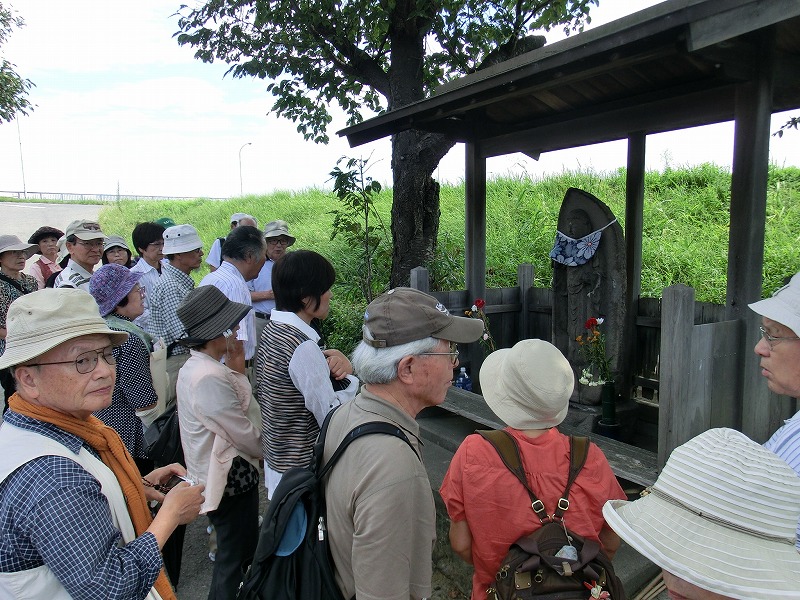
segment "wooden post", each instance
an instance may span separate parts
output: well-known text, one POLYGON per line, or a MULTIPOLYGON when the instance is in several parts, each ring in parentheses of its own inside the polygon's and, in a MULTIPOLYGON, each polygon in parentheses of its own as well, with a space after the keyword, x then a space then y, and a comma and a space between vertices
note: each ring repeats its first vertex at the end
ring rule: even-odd
POLYGON ((481 153, 479 144, 474 142, 466 142, 465 185, 465 243, 465 280, 468 302, 472 302, 476 298, 485 298, 486 264, 486 159, 481 153))
POLYGON ((758 359, 751 350, 758 338, 758 321, 752 318, 747 304, 760 299, 762 289, 765 224, 774 59, 774 30, 768 28, 760 33, 757 43, 759 60, 755 64, 757 72, 754 81, 738 86, 736 96, 734 146, 732 168, 726 309, 726 318, 744 320, 743 335, 739 345, 740 355, 738 385, 742 419, 741 428, 747 435, 763 440, 775 419, 770 417, 771 407, 764 390, 765 386, 758 367, 758 359))
POLYGON ((643 215, 645 172, 646 134, 642 131, 629 134, 628 146, 626 182, 625 234, 626 252, 626 313, 623 334, 623 359, 620 363, 622 367, 622 394, 625 399, 633 397, 633 380, 635 359, 637 351, 637 330, 638 304, 641 288, 643 225, 643 215))
POLYGON ((411 269, 410 274, 410 287, 417 290, 427 293, 429 293, 430 289, 429 275, 428 270, 424 267, 416 267, 411 269))
POLYGON ((530 330, 530 318, 529 303, 530 291, 533 285, 535 271, 533 265, 528 263, 518 264, 517 273, 517 279, 520 292, 520 304, 519 329, 518 340, 528 339, 531 335, 530 330))
POLYGON ((665 288, 662 297, 659 387, 658 460, 659 468, 664 465, 671 451, 683 442, 682 435, 682 423, 686 418, 683 408, 683 404, 688 396, 690 388, 690 375, 693 363, 691 353, 692 329, 694 325, 694 290, 686 285, 679 284, 665 288))

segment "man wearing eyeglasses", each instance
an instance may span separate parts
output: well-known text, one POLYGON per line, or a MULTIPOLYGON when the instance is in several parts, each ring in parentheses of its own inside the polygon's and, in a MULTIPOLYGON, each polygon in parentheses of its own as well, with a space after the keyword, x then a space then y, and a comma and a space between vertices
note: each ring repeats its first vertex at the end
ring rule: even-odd
POLYGON ((325 483, 329 538, 339 588, 345 598, 425 598, 431 595, 432 549, 435 538, 435 511, 431 486, 421 457, 418 426, 414 418, 423 408, 442 404, 452 383, 453 371, 458 365, 457 343, 476 342, 484 332, 481 320, 453 316, 433 296, 408 288, 395 288, 375 299, 366 309, 362 341, 353 353, 352 364, 364 386, 360 394, 340 407, 332 416, 327 434, 324 457, 327 462, 347 433, 357 425, 377 420, 399 426, 414 450, 401 439, 388 435, 370 435, 355 440, 341 457, 325 483))
MULTIPOLYGON (((796 398, 800 397, 800 273, 796 273, 789 282, 771 297, 748 305, 752 310, 762 316, 761 337, 753 350, 760 358, 761 373, 765 378, 769 389, 775 393, 796 398)), ((798 412, 773 434, 765 446, 784 460, 800 475, 800 412, 798 412)), ((795 544, 800 550, 800 538, 795 544)), ((800 523, 797 532, 800 537, 800 523)))
POLYGON ((66 287, 82 289, 88 292, 89 281, 95 266, 101 260, 103 249, 103 242, 106 237, 101 230, 98 223, 86 220, 77 220, 70 223, 65 231, 66 249, 70 256, 67 266, 58 274, 54 282, 54 288, 66 287))
POLYGON ((177 464, 157 469, 142 478, 118 434, 90 413, 110 405, 115 379, 113 347, 122 344, 129 335, 108 328, 91 296, 79 289, 44 289, 20 298, 9 308, 7 346, 0 360, 0 368, 11 368, 18 390, 11 398, 0 432, 0 587, 1 598, 138 598, 171 600, 176 597, 162 567, 161 548, 176 527, 194 520, 203 501, 203 486, 181 483, 166 494, 158 490, 174 475, 186 476, 185 469, 177 464), (150 514, 148 501, 163 502, 155 519, 150 514))
POLYGON ((270 318, 271 311, 275 308, 275 299, 272 289, 272 270, 274 265, 286 252, 287 248, 295 243, 296 239, 289 234, 288 224, 281 220, 275 220, 265 225, 264 234, 266 242, 266 253, 267 259, 256 278, 247 282, 255 313, 255 330, 259 339, 263 329, 270 318))

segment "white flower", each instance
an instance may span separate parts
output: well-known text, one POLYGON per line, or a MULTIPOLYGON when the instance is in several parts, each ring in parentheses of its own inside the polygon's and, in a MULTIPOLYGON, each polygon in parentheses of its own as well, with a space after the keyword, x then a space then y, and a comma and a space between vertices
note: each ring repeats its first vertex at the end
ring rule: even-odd
POLYGON ((589 383, 588 379, 586 377, 582 377, 580 378, 579 379, 579 383, 580 383, 584 385, 588 385, 589 383))
POLYGON ((484 333, 483 336, 483 340, 488 340, 489 336, 488 333, 484 333))
POLYGON ((605 318, 599 317, 595 320, 597 320, 597 325, 599 325, 603 323, 605 318))
POLYGON ((472 305, 472 311, 477 313, 478 309, 476 305, 472 305))

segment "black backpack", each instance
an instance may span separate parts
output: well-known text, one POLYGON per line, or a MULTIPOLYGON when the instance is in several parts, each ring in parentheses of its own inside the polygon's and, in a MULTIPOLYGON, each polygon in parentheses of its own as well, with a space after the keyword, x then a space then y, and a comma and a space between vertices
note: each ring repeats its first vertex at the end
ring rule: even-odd
POLYGON ((182 446, 177 408, 177 403, 158 416, 144 432, 145 448, 148 458, 154 461, 155 466, 159 467, 175 463, 179 463, 185 466, 185 460, 182 446))
POLYGON ((596 541, 588 540, 566 528, 563 517, 569 506, 568 493, 586 461, 589 447, 588 437, 570 436, 570 467, 567 485, 552 516, 547 514, 543 502, 537 498, 527 481, 516 442, 513 437, 503 430, 477 432, 495 447, 506 466, 524 486, 531 500, 531 507, 542 524, 540 528, 514 542, 501 563, 493 585, 487 592, 488 600, 583 600, 595 598, 610 598, 614 600, 625 600, 624 589, 609 559, 596 541))
POLYGON ((376 434, 393 435, 403 440, 417 453, 400 427, 384 422, 371 422, 357 426, 347 434, 327 463, 323 465, 323 454, 328 423, 334 411, 330 411, 326 418, 314 447, 314 457, 309 467, 297 467, 286 470, 273 494, 262 525, 255 555, 237 595, 238 600, 344 600, 334 578, 334 567, 329 547, 326 523, 326 507, 324 495, 324 477, 334 466, 348 445, 354 440, 365 435, 376 434))

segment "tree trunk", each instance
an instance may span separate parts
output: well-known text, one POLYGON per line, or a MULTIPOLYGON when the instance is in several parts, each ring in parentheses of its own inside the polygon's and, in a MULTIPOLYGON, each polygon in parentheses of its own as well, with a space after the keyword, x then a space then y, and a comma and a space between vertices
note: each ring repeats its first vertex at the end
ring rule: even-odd
POLYGON ((391 287, 409 285, 411 269, 418 266, 427 266, 434 256, 438 232, 440 212, 439 199, 440 185, 430 176, 441 159, 455 143, 445 137, 412 130, 393 135, 392 142, 393 199, 391 225, 393 240, 391 287))

